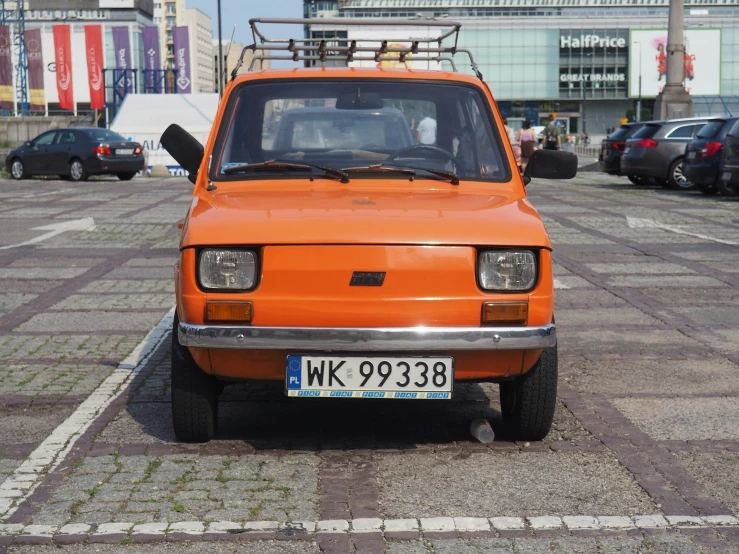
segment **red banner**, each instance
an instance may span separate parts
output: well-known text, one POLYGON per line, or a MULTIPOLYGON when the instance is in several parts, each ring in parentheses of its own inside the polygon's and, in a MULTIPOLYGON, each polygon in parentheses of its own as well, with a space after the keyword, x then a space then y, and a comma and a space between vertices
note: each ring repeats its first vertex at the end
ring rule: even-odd
POLYGON ((85 25, 85 39, 87 55, 88 82, 89 84, 91 109, 100 109, 104 108, 105 98, 103 71, 104 53, 102 39, 102 29, 100 25, 85 25))
POLYGON ((74 110, 74 101, 72 71, 72 60, 70 28, 68 25, 53 25, 53 32, 55 55, 56 77, 57 87, 59 98, 60 108, 74 110))

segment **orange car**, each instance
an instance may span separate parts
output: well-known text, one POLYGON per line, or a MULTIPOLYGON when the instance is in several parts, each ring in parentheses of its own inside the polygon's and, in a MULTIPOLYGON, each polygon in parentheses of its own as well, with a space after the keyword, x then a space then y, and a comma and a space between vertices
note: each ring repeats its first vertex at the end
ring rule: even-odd
MULTIPOLYGON (((189 173, 195 185, 192 203, 183 227, 176 273, 176 314, 172 343, 172 404, 175 433, 183 441, 208 441, 216 431, 218 395, 224 382, 238 380, 279 380, 290 397, 450 400, 456 381, 499 381, 503 418, 516 440, 537 440, 549 433, 556 401, 557 361, 551 245, 540 217, 527 199, 525 185, 532 177, 573 178, 577 168, 574 154, 537 150, 521 176, 491 92, 481 77, 437 70, 371 67, 276 69, 235 75, 226 89, 205 148, 176 124, 162 135, 162 143, 189 173)), ((415 45, 386 45, 374 55, 403 57, 415 49, 415 61, 426 50, 415 45)), ((346 45, 331 55, 355 63, 363 50, 346 45)), ((297 51, 293 45, 293 59, 318 59, 308 38, 297 51)))

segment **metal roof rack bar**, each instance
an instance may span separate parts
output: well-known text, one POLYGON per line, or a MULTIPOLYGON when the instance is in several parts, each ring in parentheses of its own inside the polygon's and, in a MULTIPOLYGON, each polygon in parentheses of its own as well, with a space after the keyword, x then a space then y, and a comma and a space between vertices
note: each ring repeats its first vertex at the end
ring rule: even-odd
POLYGON ((452 58, 457 53, 468 56, 473 72, 482 80, 482 76, 469 49, 457 49, 461 23, 455 21, 420 19, 403 20, 365 19, 360 20, 340 19, 255 18, 249 20, 254 40, 254 44, 245 47, 232 73, 232 80, 236 77, 243 63, 246 52, 251 50, 254 54, 248 70, 253 70, 256 61, 260 61, 260 68, 264 60, 313 61, 319 62, 336 61, 350 62, 359 61, 397 61, 403 63, 410 61, 409 55, 413 56, 412 61, 422 61, 449 62, 455 72, 457 70, 452 58), (292 24, 306 26, 311 24, 330 27, 367 26, 434 28, 441 30, 439 35, 431 37, 415 37, 403 42, 411 42, 411 47, 397 46, 394 42, 402 39, 328 37, 320 38, 275 39, 266 37, 258 27, 258 24, 292 24), (454 46, 442 46, 442 40, 453 38, 454 46), (280 56, 272 52, 290 52, 291 56, 280 56), (374 56, 356 56, 357 53, 370 53, 374 56), (418 54, 428 54, 419 58, 418 54))
MULTIPOLYGON (((251 71, 256 62, 260 62, 264 60, 277 60, 294 61, 298 60, 323 61, 347 61, 347 57, 343 56, 267 56, 257 55, 252 58, 249 70, 251 71)), ((425 61, 442 63, 447 62, 451 65, 453 72, 457 71, 456 65, 451 57, 414 57, 413 61, 425 61)), ((391 61, 406 62, 405 58, 400 56, 383 56, 382 61, 391 61)), ((379 61, 374 57, 354 57, 349 61, 379 61)))

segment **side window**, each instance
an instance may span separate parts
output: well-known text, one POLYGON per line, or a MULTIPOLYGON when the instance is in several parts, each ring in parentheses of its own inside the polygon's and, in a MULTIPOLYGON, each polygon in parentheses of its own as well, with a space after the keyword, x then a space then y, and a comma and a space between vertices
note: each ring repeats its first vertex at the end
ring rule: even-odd
POLYGON ((691 138, 693 135, 698 125, 692 124, 694 125, 686 125, 678 127, 674 129, 668 134, 666 138, 691 138))
POLYGON ((728 134, 732 136, 739 136, 739 120, 737 120, 733 125, 729 131, 728 134))
POLYGON ((44 134, 39 137, 35 140, 34 145, 39 146, 43 146, 52 144, 56 136, 57 132, 51 132, 44 134))
POLYGON ((74 132, 70 131, 61 131, 57 133, 57 139, 56 144, 64 145, 76 143, 76 138, 74 132))

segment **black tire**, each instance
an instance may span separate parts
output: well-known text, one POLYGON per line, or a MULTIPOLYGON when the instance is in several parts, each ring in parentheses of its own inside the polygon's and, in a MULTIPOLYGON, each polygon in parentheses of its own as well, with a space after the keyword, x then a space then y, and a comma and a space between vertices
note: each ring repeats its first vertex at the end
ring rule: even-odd
POLYGON ((122 181, 127 181, 132 180, 136 173, 124 173, 122 174, 117 174, 117 177, 122 181))
POLYGON ((711 196, 716 195, 719 191, 716 183, 711 184, 702 184, 698 186, 698 188, 702 194, 711 196))
POLYGON ((29 176, 22 161, 18 158, 14 158, 11 163, 10 170, 10 174, 15 180, 19 180, 27 178, 29 176))
POLYGON ((500 383, 500 397, 503 420, 507 432, 513 440, 526 441, 536 441, 541 440, 550 432, 556 406, 558 367, 557 345, 552 348, 544 349, 539 359, 530 371, 510 382, 500 383))
POLYGON ((644 180, 640 177, 633 175, 627 175, 628 180, 632 182, 632 183, 636 185, 640 185, 644 184, 644 180))
POLYGON ((83 162, 79 158, 75 158, 70 161, 69 168, 69 176, 71 181, 77 182, 86 181, 88 177, 88 173, 83 162))
POLYGON ((717 188, 721 195, 730 197, 737 196, 737 190, 736 185, 732 186, 728 182, 724 181, 717 181, 717 188))
POLYGON ((172 338, 171 373, 171 391, 173 426, 175 434, 180 441, 194 443, 208 442, 214 436, 217 425, 217 386, 214 378, 207 374, 196 364, 187 347, 181 345, 178 340, 177 330, 179 321, 175 314, 172 338))
POLYGON ((688 191, 697 189, 697 185, 687 179, 683 174, 682 167, 683 169, 683 158, 677 158, 670 166, 667 178, 670 188, 675 190, 688 191))

